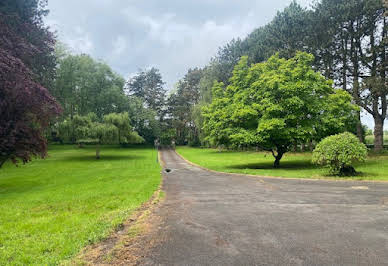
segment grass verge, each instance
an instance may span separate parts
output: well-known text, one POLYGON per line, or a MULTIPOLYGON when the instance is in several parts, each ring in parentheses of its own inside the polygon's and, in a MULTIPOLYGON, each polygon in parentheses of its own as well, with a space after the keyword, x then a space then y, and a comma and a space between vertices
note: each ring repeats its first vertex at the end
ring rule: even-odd
POLYGON ((295 178, 337 179, 370 180, 388 180, 388 154, 370 154, 365 163, 359 163, 355 165, 356 170, 360 172, 358 176, 344 178, 328 176, 328 169, 316 166, 311 163, 311 153, 286 153, 280 163, 280 168, 274 170, 273 165, 274 158, 269 152, 263 152, 219 151, 215 149, 184 147, 177 147, 177 152, 188 160, 205 168, 217 171, 231 173, 238 173, 256 175, 295 178))
POLYGON ((137 208, 149 199, 158 188, 161 180, 160 173, 161 168, 157 162, 157 152, 150 148, 132 148, 102 147, 100 161, 94 158, 95 151, 93 147, 88 147, 80 149, 69 146, 50 147, 49 156, 46 160, 35 160, 29 164, 16 167, 7 162, 0 171, 0 265, 12 264, 17 265, 33 264, 38 265, 49 265, 58 264, 75 256, 83 247, 101 240, 118 227, 137 208))

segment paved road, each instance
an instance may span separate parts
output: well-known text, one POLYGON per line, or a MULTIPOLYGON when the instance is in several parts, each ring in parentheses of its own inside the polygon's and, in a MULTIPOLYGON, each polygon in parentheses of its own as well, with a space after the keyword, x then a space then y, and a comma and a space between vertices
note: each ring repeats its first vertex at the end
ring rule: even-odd
POLYGON ((175 151, 162 151, 162 157, 167 167, 173 171, 164 175, 164 189, 166 193, 166 200, 157 212, 164 220, 155 236, 161 239, 140 263, 148 265, 367 265, 388 265, 388 183, 376 183, 274 179, 212 173, 190 165, 180 158, 175 151))

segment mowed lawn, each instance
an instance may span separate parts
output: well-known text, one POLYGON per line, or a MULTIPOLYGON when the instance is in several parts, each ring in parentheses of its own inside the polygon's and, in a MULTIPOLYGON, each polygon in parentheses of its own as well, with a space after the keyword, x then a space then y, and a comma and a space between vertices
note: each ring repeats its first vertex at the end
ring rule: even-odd
MULTIPOLYGON (((365 140, 367 144, 373 144, 374 142, 374 136, 372 135, 367 135, 366 137, 365 135, 365 140)), ((384 134, 384 145, 388 145, 388 135, 386 134, 384 134)))
POLYGON ((72 258, 84 247, 101 239, 109 234, 113 230, 141 204, 149 199, 160 184, 160 167, 157 161, 157 152, 151 148, 133 148, 103 147, 101 151, 101 160, 96 160, 94 156, 95 150, 91 147, 79 149, 73 146, 56 146, 50 148, 48 158, 44 160, 35 160, 28 164, 17 167, 8 162, 0 171, 0 265, 49 265, 58 264, 72 258))
MULTIPOLYGON (((299 178, 344 179, 340 177, 335 177, 329 176, 327 168, 317 167, 311 163, 311 153, 286 153, 280 163, 280 169, 273 169, 273 163, 274 159, 271 153, 265 152, 218 151, 217 149, 196 148, 186 147, 177 147, 177 152, 186 159, 194 163, 209 169, 223 172, 248 174, 266 176, 284 177, 293 178, 299 178)), ((355 165, 356 171, 361 173, 354 177, 348 177, 345 179, 363 180, 388 180, 388 154, 386 153, 383 155, 370 155, 365 163, 359 163, 355 165)))

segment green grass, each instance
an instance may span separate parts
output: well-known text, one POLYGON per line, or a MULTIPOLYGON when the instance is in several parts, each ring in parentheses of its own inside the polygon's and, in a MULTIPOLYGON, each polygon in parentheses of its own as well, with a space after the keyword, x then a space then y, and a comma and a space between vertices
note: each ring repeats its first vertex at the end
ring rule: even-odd
MULTIPOLYGON (((326 168, 317 167, 311 163, 311 153, 286 153, 280 163, 281 165, 279 169, 275 169, 272 167, 274 159, 271 153, 265 152, 220 151, 213 149, 182 147, 177 147, 177 152, 191 162, 216 171, 232 173, 239 173, 266 176, 270 176, 294 178, 331 178, 344 179, 342 178, 329 176, 326 168)), ((370 155, 365 163, 359 163, 355 165, 356 170, 361 174, 347 179, 364 180, 388 180, 388 153, 381 155, 370 155)))
POLYGON ((155 150, 150 148, 130 148, 102 147, 100 161, 94 158, 95 150, 91 147, 80 149, 70 146, 56 146, 49 149, 49 157, 45 160, 35 160, 28 164, 16 167, 7 162, 0 171, 0 265, 54 265, 71 259, 86 245, 97 242, 106 236, 122 223, 136 208, 149 199, 160 184, 160 167, 156 160, 157 154, 155 150))
MULTIPOLYGON (((367 135, 366 137, 365 135, 365 140, 366 144, 374 144, 374 135, 367 135)), ((384 134, 384 145, 388 145, 388 134, 384 134)))

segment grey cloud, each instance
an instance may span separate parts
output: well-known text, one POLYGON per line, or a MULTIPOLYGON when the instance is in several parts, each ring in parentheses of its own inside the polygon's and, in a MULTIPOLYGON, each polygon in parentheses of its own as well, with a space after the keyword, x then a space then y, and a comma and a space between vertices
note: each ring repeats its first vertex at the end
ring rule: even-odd
MULTIPOLYGON (((233 38, 246 36, 253 29, 266 23, 275 15, 277 11, 289 4, 292 0, 265 1, 258 1, 244 0, 240 1, 228 0, 195 0, 190 1, 172 0, 162 1, 158 0, 140 1, 110 0, 66 0, 49 0, 50 14, 46 21, 58 32, 59 38, 76 52, 88 53, 109 63, 115 71, 125 76, 136 71, 140 68, 154 66, 160 69, 169 89, 191 67, 205 65, 216 52, 219 46, 224 45, 233 38)), ((307 5, 311 0, 303 0, 302 4, 307 5)))

